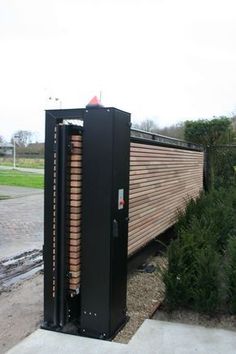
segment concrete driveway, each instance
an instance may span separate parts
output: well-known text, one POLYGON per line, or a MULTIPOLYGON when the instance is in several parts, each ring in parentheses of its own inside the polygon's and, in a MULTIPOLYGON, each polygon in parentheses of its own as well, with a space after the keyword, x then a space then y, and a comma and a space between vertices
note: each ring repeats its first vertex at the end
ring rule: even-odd
POLYGON ((0 200, 0 258, 11 256, 15 254, 36 248, 41 250, 43 242, 43 190, 39 189, 5 186, 0 186, 0 195, 9 196, 11 199, 0 200))
POLYGON ((49 354, 53 353, 62 354, 72 353, 85 354, 180 354, 235 354, 236 342, 235 332, 220 329, 208 328, 183 324, 152 320, 145 320, 128 344, 123 344, 60 333, 39 329, 25 339, 6 353, 11 354, 49 354))

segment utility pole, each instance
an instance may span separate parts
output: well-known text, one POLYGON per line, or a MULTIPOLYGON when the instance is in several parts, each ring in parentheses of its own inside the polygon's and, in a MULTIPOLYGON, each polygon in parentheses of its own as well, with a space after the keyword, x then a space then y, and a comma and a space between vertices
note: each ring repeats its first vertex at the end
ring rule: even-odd
POLYGON ((16 138, 19 138, 19 136, 15 135, 13 137, 13 169, 16 169, 16 138))

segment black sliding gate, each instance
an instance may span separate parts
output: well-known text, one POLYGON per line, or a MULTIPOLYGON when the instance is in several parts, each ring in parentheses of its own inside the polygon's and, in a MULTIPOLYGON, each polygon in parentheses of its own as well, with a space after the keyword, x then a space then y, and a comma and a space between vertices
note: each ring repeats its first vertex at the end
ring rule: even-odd
POLYGON ((44 319, 43 328, 52 330, 104 339, 112 338, 127 321, 126 308, 127 256, 132 254, 149 242, 175 222, 174 217, 178 208, 184 210, 187 200, 198 196, 203 187, 204 152, 201 146, 173 139, 139 131, 130 131, 130 114, 114 108, 96 107, 83 109, 51 110, 46 112, 45 169, 44 276, 44 319))

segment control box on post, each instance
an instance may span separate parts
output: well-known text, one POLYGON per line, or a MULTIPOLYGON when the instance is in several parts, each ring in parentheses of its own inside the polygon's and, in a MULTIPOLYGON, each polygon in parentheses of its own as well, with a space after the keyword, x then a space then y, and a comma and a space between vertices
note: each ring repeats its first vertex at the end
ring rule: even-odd
POLYGON ((83 139, 83 163, 82 206, 83 204, 82 221, 81 262, 81 302, 80 330, 83 335, 106 339, 113 337, 116 333, 125 323, 127 319, 126 314, 127 260, 129 180, 130 115, 130 114, 114 108, 93 107, 85 110, 84 116, 83 139))

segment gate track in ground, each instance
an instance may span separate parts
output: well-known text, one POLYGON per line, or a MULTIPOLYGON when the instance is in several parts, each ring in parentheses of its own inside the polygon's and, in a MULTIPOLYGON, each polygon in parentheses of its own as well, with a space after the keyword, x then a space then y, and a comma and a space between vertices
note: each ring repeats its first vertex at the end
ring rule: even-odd
POLYGON ((21 280, 29 278, 34 274, 42 269, 43 263, 42 250, 36 249, 29 251, 18 254, 14 256, 1 259, 0 264, 0 293, 4 291, 8 291, 9 287, 21 280))

